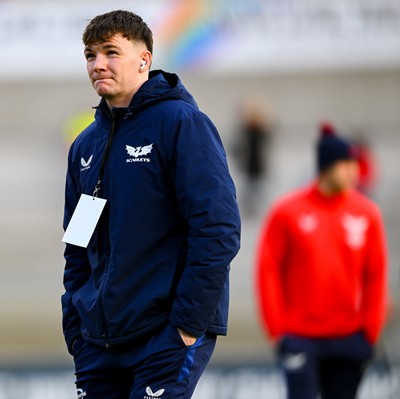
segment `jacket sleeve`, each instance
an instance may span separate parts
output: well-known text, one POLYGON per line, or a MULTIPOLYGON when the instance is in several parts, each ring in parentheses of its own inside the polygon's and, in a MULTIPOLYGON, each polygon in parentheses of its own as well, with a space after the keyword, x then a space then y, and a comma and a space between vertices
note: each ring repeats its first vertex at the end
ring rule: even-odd
MULTIPOLYGON (((64 255, 66 261, 63 280, 65 291, 61 298, 63 318, 62 319, 64 336, 69 352, 72 353, 72 345, 76 337, 80 336, 80 319, 72 302, 72 298, 75 292, 78 291, 87 280, 90 274, 90 266, 87 254, 86 249, 74 245, 66 244, 64 255)), ((65 196, 64 219, 63 228, 66 229, 74 211, 79 198, 79 194, 75 180, 72 171, 71 149, 68 161, 68 169, 66 181, 65 196)))
POLYGON ((218 304, 226 288, 231 261, 238 251, 240 236, 240 221, 234 185, 229 173, 224 149, 216 129, 208 117, 200 112, 194 112, 190 117, 182 118, 179 125, 174 158, 175 165, 173 177, 180 213, 186 222, 188 230, 186 265, 179 282, 170 317, 172 324, 196 336, 201 336, 207 329, 216 312, 218 304))
POLYGON ((368 340, 374 344, 378 339, 386 318, 388 297, 387 276, 387 253, 385 236, 382 219, 378 211, 375 217, 371 218, 368 232, 367 251, 365 259, 366 262, 363 277, 363 293, 361 307, 363 315, 364 331, 368 340))
POLYGON ((263 327, 270 339, 275 340, 279 338, 284 332, 284 320, 285 310, 283 293, 282 274, 285 253, 287 242, 285 235, 285 225, 283 216, 274 209, 267 217, 261 232, 258 248, 255 270, 255 288, 256 298, 260 320, 263 327))

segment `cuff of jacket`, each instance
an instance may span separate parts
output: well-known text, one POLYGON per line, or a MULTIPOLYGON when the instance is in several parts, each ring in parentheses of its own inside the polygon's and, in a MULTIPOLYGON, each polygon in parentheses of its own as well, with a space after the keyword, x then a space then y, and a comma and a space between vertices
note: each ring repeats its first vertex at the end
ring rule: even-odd
POLYGON ((67 335, 65 335, 65 339, 67 347, 69 354, 73 355, 73 350, 72 352, 74 342, 81 334, 79 330, 74 330, 74 332, 70 333, 67 335))
POLYGON ((205 330, 202 330, 194 329, 190 326, 182 325, 184 324, 180 323, 176 320, 175 320, 173 316, 170 317, 170 322, 173 326, 182 330, 189 334, 194 336, 198 338, 204 335, 205 334, 205 330))

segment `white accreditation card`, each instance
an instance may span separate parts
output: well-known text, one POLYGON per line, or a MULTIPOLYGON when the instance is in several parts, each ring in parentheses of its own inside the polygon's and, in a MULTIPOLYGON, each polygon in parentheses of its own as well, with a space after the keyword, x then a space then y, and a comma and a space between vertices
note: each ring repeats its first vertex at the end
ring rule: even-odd
POLYGON ((102 213, 107 200, 100 198, 84 194, 82 194, 79 200, 76 208, 72 216, 69 224, 62 239, 62 242, 75 245, 86 248, 91 238, 102 213))

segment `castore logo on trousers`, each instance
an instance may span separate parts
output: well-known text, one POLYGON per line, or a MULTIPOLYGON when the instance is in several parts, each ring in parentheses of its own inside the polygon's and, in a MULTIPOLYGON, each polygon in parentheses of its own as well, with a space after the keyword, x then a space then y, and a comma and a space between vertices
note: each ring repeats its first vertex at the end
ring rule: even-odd
POLYGON ((144 396, 144 399, 149 399, 158 398, 162 396, 165 391, 165 389, 161 389, 153 393, 152 389, 148 386, 146 389, 146 394, 149 396, 144 396))
POLYGON ((77 389, 77 395, 78 399, 81 399, 85 397, 86 396, 86 392, 84 391, 82 390, 84 389, 77 389))

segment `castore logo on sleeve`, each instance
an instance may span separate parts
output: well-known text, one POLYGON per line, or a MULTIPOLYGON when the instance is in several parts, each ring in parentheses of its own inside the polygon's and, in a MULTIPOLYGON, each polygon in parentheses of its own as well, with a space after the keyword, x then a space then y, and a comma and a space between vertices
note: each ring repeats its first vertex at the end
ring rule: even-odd
POLYGON ((81 160, 81 164, 82 166, 81 171, 83 171, 89 169, 93 158, 93 154, 92 154, 87 161, 82 157, 81 160))

